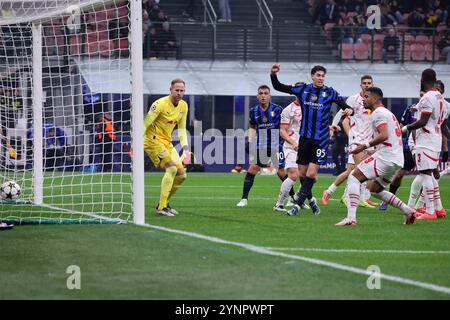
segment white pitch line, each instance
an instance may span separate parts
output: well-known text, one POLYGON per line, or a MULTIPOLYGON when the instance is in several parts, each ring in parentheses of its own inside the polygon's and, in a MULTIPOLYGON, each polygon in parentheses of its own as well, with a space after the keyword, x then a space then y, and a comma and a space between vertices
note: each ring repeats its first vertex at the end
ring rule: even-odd
MULTIPOLYGON (((310 258, 304 256, 288 254, 280 252, 273 251, 266 248, 244 243, 229 241, 215 237, 212 237, 196 233, 159 226, 147 224, 143 224, 144 227, 155 229, 167 232, 191 237, 217 243, 239 247, 254 252, 274 256, 303 261, 311 264, 328 267, 335 269, 367 276, 374 276, 373 273, 367 270, 341 264, 318 259, 310 258)), ((433 284, 390 275, 386 274, 380 273, 378 278, 398 283, 409 285, 426 289, 437 292, 448 294, 450 295, 450 288, 433 284)))
POLYGON ((368 253, 403 254, 450 254, 449 250, 432 251, 424 250, 396 250, 366 249, 336 249, 314 248, 299 248, 277 247, 264 247, 269 250, 284 251, 298 251, 317 252, 321 252, 344 253, 368 253))

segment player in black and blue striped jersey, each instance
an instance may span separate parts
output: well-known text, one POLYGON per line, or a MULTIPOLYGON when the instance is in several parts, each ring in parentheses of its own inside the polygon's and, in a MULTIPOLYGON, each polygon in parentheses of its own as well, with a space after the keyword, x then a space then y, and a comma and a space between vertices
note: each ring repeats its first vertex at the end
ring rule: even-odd
MULTIPOLYGON (((277 174, 282 181, 287 178, 284 167, 283 140, 279 134, 281 119, 282 107, 270 102, 270 89, 267 85, 263 85, 258 88, 257 97, 259 104, 249 109, 249 120, 248 141, 246 145, 246 150, 249 154, 250 165, 247 171, 244 182, 242 198, 236 206, 241 207, 248 206, 248 195, 253 184, 255 176, 262 168, 266 168, 270 160, 278 169, 277 174)), ((292 188, 289 195, 293 196, 295 192, 292 188)))
POLYGON ((273 86, 276 90, 294 95, 298 98, 302 109, 302 122, 301 124, 297 162, 299 165, 299 173, 304 182, 295 198, 297 203, 288 213, 290 215, 296 215, 303 204, 306 198, 308 198, 314 214, 321 213, 316 200, 312 195, 312 187, 316 180, 320 165, 325 163, 326 161, 330 137, 331 109, 332 104, 336 103, 341 109, 345 110, 345 115, 352 115, 353 111, 351 107, 346 104, 344 99, 337 91, 330 87, 324 85, 326 70, 323 66, 316 66, 312 68, 311 73, 312 83, 299 86, 290 86, 280 83, 277 77, 280 68, 280 64, 273 64, 271 71, 271 80, 273 86))

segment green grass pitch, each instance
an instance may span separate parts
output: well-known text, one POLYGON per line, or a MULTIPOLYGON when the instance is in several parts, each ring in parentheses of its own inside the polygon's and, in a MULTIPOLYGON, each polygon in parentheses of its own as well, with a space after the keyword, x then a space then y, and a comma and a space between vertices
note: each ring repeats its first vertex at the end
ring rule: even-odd
MULTIPOLYGON (((236 208, 242 192, 243 174, 192 173, 170 204, 181 213, 173 218, 155 216, 154 207, 158 199, 161 173, 146 174, 146 224, 184 231, 246 245, 255 245, 264 252, 248 250, 243 247, 136 225, 17 225, 13 230, 0 232, 0 299, 256 299, 450 299, 450 294, 418 286, 381 279, 381 289, 368 290, 367 284, 368 276, 299 260, 292 256, 301 256, 363 269, 375 264, 385 274, 450 289, 450 223, 448 218, 432 221, 417 221, 413 226, 405 226, 400 212, 393 208, 381 213, 376 209, 358 208, 358 227, 337 228, 333 225, 345 216, 347 210, 339 201, 345 186, 340 187, 327 207, 321 205, 322 213, 316 217, 309 211, 302 211, 295 218, 273 211, 272 207, 278 194, 280 183, 276 176, 257 176, 249 198, 249 207, 236 208), (81 272, 81 290, 69 290, 66 285, 69 275, 66 271, 70 265, 79 265, 81 272), (290 256, 265 255, 264 250, 282 253, 290 256)), ((440 183, 444 207, 450 208, 450 177, 443 177, 440 183)), ((314 188, 315 197, 320 198, 323 189, 331 183, 334 177, 322 174, 314 188)), ((407 177, 398 193, 401 199, 406 201, 412 177, 407 177)))

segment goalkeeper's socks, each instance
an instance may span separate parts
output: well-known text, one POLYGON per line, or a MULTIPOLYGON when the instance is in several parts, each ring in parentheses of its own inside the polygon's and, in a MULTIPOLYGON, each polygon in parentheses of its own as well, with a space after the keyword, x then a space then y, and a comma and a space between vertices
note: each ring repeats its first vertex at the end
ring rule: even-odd
POLYGON ((248 199, 248 195, 250 190, 251 189, 254 182, 255 175, 250 173, 251 172, 247 172, 244 181, 243 190, 242 199, 248 199))
POLYGON ((182 175, 179 175, 175 176, 173 183, 172 188, 170 191, 168 198, 168 200, 173 196, 181 185, 185 180, 187 176, 186 173, 182 175))
POLYGON ((177 170, 176 166, 171 166, 167 168, 166 167, 166 171, 162 179, 161 186, 161 191, 159 205, 160 208, 166 208, 168 204, 168 200, 170 192, 172 189, 177 170))

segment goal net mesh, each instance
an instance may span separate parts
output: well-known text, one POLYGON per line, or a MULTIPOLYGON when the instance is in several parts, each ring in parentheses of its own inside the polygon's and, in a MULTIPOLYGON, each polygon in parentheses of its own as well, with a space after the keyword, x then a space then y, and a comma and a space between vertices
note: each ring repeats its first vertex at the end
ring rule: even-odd
POLYGON ((18 198, 10 198, 3 193, 0 206, 0 220, 21 223, 119 223, 132 220, 132 139, 130 94, 131 90, 130 9, 127 1, 72 1, 65 0, 47 1, 2 1, 0 3, 0 139, 0 184, 14 180, 22 189, 18 198), (36 101, 33 82, 41 76, 42 89, 42 158, 37 160, 34 146, 38 135, 34 134, 35 110, 36 101), (33 70, 33 54, 37 48, 33 45, 33 25, 41 25, 42 75, 33 70), (42 176, 42 202, 36 202, 36 176, 42 176), (37 172, 34 165, 39 160, 42 164, 42 172, 37 172))

